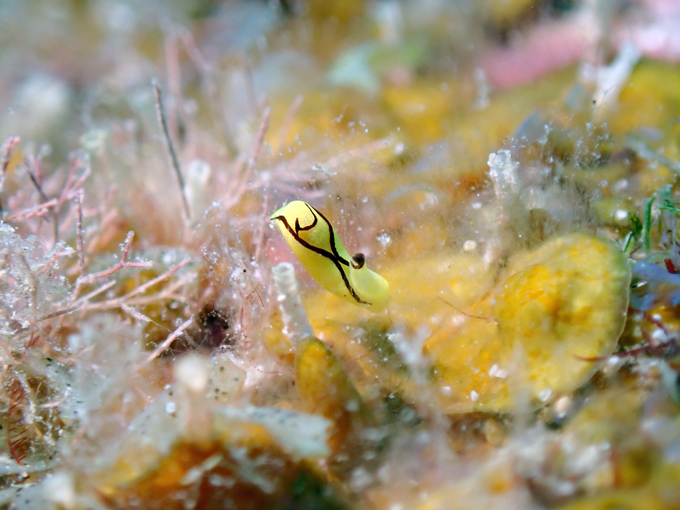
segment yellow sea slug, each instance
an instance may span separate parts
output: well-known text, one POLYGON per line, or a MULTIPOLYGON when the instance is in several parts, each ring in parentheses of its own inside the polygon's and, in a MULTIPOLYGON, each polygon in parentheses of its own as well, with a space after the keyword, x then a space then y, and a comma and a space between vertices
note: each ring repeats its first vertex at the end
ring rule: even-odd
POLYGON ((326 217, 313 207, 302 201, 293 201, 273 213, 270 219, 276 221, 285 239, 305 268, 316 281, 330 292, 355 304, 367 307, 375 312, 384 308, 390 299, 389 285, 385 279, 368 268, 365 263, 365 256, 359 252, 351 257, 337 236, 332 225, 326 217))

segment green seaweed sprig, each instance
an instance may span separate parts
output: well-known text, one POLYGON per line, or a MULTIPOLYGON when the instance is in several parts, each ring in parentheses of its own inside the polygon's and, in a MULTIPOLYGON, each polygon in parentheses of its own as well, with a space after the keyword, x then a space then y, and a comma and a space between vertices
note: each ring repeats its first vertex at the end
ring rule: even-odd
POLYGON ((654 211, 655 207, 659 214, 657 225, 660 231, 667 229, 675 233, 675 229, 665 224, 669 221, 676 222, 680 215, 680 199, 673 198, 671 185, 664 187, 650 196, 645 202, 642 213, 642 218, 638 213, 633 213, 630 217, 630 229, 621 242, 624 252, 630 255, 642 245, 646 254, 650 255, 652 251, 652 232, 655 224, 654 211), (665 218, 663 212, 670 213, 670 218, 667 214, 665 218))

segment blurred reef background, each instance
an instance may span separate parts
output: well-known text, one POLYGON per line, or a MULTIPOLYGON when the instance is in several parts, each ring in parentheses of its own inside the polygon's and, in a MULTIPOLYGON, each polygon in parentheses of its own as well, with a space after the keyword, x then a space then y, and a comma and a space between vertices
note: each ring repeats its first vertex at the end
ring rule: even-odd
POLYGON ((461 510, 465 509, 680 510, 680 0, 1 0, 0 16, 0 506, 20 510, 209 509, 461 510), (377 313, 332 295, 312 280, 268 218, 292 199, 310 203, 330 220, 343 244, 389 281, 393 299, 377 313))

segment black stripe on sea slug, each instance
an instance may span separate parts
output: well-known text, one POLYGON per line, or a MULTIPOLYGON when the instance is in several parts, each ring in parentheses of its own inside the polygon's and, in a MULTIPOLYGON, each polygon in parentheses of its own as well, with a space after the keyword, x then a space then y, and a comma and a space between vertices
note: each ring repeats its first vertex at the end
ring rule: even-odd
POLYGON ((349 262, 340 256, 337 250, 335 242, 335 233, 331 223, 323 214, 311 206, 305 203, 314 216, 315 211, 326 223, 328 227, 330 236, 330 242, 332 251, 334 255, 340 262, 346 266, 349 266, 349 262))
POLYGON ((310 230, 316 226, 318 222, 318 217, 310 210, 311 211, 314 218, 313 222, 309 225, 305 227, 300 227, 299 220, 299 218, 296 218, 295 225, 295 232, 298 233, 301 231, 305 231, 310 230))
POLYGON ((314 220, 310 226, 302 227, 299 226, 299 218, 296 218, 295 230, 292 228, 287 220, 284 216, 278 216, 271 219, 281 221, 293 238, 304 247, 332 261, 336 268, 339 272, 345 286, 352 297, 360 304, 364 304, 371 305, 371 303, 361 299, 350 284, 341 264, 349 266, 349 262, 340 256, 335 245, 335 234, 332 226, 325 216, 318 211, 305 203, 314 217, 314 220), (318 218, 315 213, 318 213, 328 226, 331 238, 331 247, 333 254, 324 249, 310 244, 299 236, 298 232, 311 229, 318 222, 318 218))

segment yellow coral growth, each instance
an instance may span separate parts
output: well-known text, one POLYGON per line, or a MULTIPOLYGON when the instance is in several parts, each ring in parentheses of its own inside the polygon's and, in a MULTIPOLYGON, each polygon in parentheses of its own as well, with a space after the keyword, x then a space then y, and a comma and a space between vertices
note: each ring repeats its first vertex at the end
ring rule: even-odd
POLYGON ((445 405, 452 411, 475 409, 503 409, 513 404, 513 390, 521 389, 539 401, 546 401, 556 394, 575 390, 594 373, 598 365, 590 360, 612 353, 623 327, 628 300, 629 271, 624 255, 617 247, 597 238, 581 234, 573 234, 548 241, 535 250, 518 254, 508 265, 500 279, 502 283, 479 305, 487 319, 470 318, 457 331, 449 329, 434 335, 426 345, 426 350, 433 356, 440 383, 450 389, 445 405))
POLYGON ((315 338, 308 338, 297 346, 295 363, 296 385, 303 402, 310 412, 322 415, 333 423, 332 432, 328 443, 333 454, 331 465, 334 469, 342 471, 353 464, 364 450, 361 446, 362 442, 361 431, 371 423, 371 413, 349 378, 342 363, 324 343, 315 338))

